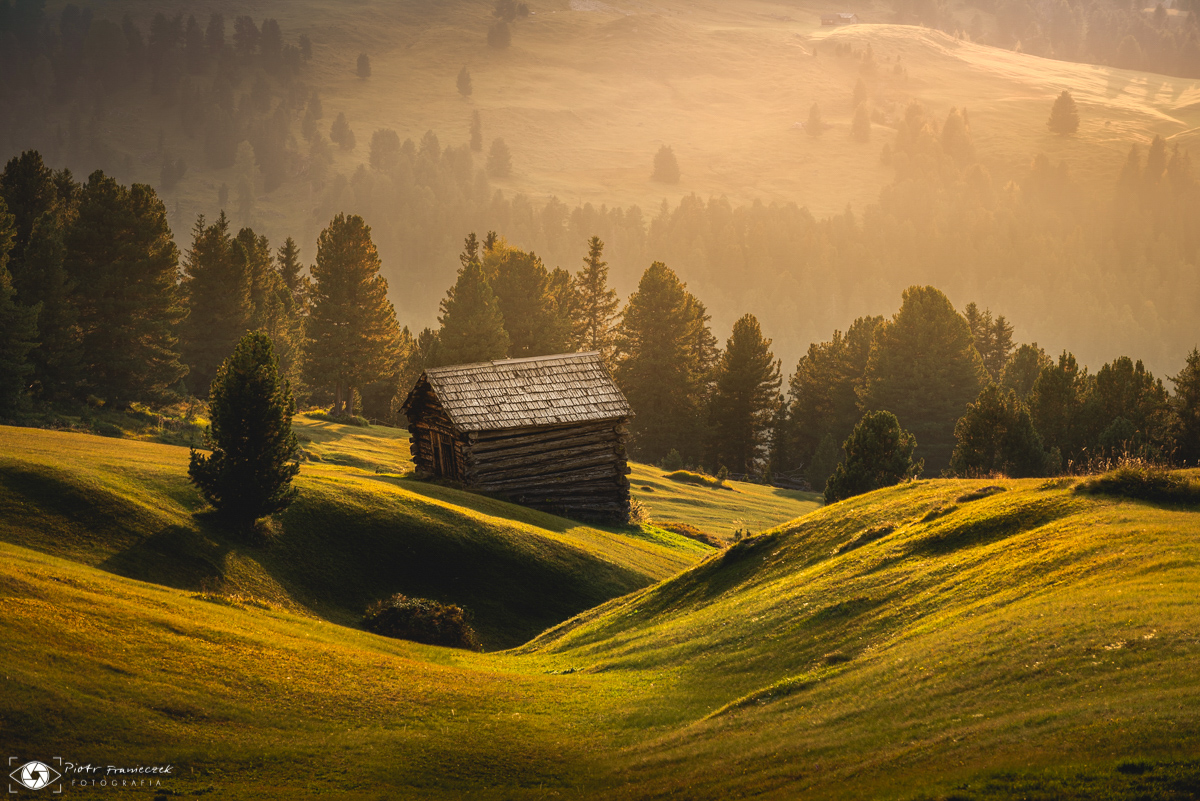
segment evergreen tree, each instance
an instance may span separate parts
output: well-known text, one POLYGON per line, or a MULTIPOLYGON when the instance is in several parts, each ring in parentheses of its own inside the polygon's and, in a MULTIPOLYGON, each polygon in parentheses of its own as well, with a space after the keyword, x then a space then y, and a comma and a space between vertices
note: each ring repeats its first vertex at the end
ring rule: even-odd
POLYGON ((466 239, 464 253, 459 257, 462 264, 456 283, 441 302, 439 321, 441 327, 437 335, 437 359, 442 364, 461 364, 503 359, 509 350, 509 339, 497 300, 484 274, 478 251, 476 236, 472 234, 466 239))
POLYGON ((562 327, 563 352, 573 352, 580 349, 580 340, 575 331, 575 321, 580 317, 581 297, 576 287, 574 276, 565 268, 558 267, 550 271, 547 290, 553 312, 562 327))
POLYGON ((1057 449, 1061 455, 1064 468, 1069 472, 1087 459, 1087 435, 1083 412, 1084 401, 1090 392, 1091 377, 1079 367, 1073 355, 1064 350, 1056 364, 1044 367, 1034 384, 1029 400, 1029 406, 1035 428, 1043 438, 1045 446, 1052 450, 1057 449))
POLYGON ((205 438, 210 455, 191 450, 188 475, 208 501, 230 522, 240 527, 252 525, 257 519, 284 510, 298 494, 291 482, 299 472, 299 447, 291 426, 295 403, 287 381, 281 378, 269 338, 259 331, 245 335, 218 370, 209 392, 211 424, 205 438))
POLYGON ((291 294, 298 313, 302 313, 306 307, 309 288, 309 280, 300 274, 303 268, 300 259, 298 246, 292 237, 287 237, 277 253, 276 258, 279 274, 287 289, 291 294))
POLYGON ((0 195, 0 412, 13 411, 25 400, 29 378, 34 369, 27 356, 36 345, 38 310, 24 307, 16 302, 16 293, 7 267, 8 255, 12 249, 16 235, 13 215, 8 214, 6 200, 0 195))
POLYGON ((1053 133, 1063 135, 1076 133, 1079 126, 1079 114, 1075 101, 1068 90, 1063 90, 1054 103, 1047 124, 1048 129, 1053 133))
POLYGON ((672 148, 664 144, 656 154, 654 160, 654 166, 651 180, 662 183, 675 184, 680 181, 680 172, 677 160, 672 148))
POLYGON ((359 215, 338 214, 318 238, 316 263, 312 268, 311 308, 305 328, 306 341, 304 375, 309 387, 332 388, 335 400, 332 412, 336 416, 350 413, 353 392, 385 375, 391 364, 391 359, 399 334, 394 309, 387 297, 388 284, 379 273, 381 264, 368 226, 359 215))
POLYGON ((355 147, 355 137, 346 120, 344 113, 339 112, 330 130, 330 140, 336 144, 344 151, 352 151, 355 147))
POLYGON ((912 458, 917 442, 912 434, 902 429, 895 415, 888 411, 866 412, 842 447, 846 458, 837 465, 824 490, 825 503, 830 504, 853 496, 896 484, 919 476, 922 471, 922 462, 914 463, 912 458))
POLYGON ((358 56, 356 70, 357 76, 361 79, 368 79, 371 75, 371 65, 370 60, 367 54, 363 53, 358 56))
POLYGON ((618 358, 615 377, 635 410, 632 432, 634 446, 642 459, 657 463, 672 449, 678 449, 690 463, 695 463, 701 456, 698 422, 702 417, 710 370, 697 359, 698 350, 705 347, 698 329, 704 325, 702 312, 675 273, 659 261, 647 269, 625 308, 617 334, 618 358))
POLYGON ((589 251, 583 266, 575 277, 575 284, 579 298, 579 305, 575 321, 575 334, 582 347, 599 352, 607 365, 612 367, 615 343, 614 329, 620 303, 617 292, 608 286, 608 265, 602 259, 604 244, 599 237, 593 236, 588 243, 589 251))
POLYGON ((1031 393, 1039 375, 1043 369, 1052 365, 1051 358, 1035 343, 1021 345, 1009 360, 1002 374, 1001 386, 1016 392, 1018 398, 1025 401, 1031 393))
POLYGON ((25 305, 32 305, 39 309, 37 317, 37 347, 31 354, 35 392, 45 400, 64 399, 74 394, 81 384, 81 339, 75 293, 77 287, 67 274, 65 236, 74 213, 65 206, 58 206, 43 214, 35 223, 25 252, 24 267, 26 274, 25 305))
POLYGON ((986 353, 981 352, 985 367, 993 381, 999 382, 1010 360, 1013 349, 1013 328, 1003 315, 999 315, 992 321, 989 339, 989 347, 986 353))
POLYGON ((822 120, 820 110, 818 105, 815 101, 810 108, 809 114, 805 127, 806 132, 811 136, 816 137, 822 134, 825 126, 822 120))
POLYGON ((220 365, 250 328, 253 309, 251 296, 252 280, 245 257, 235 258, 228 220, 222 211, 214 223, 206 226, 204 216, 199 216, 194 227, 192 245, 185 254, 182 287, 187 299, 189 313, 181 325, 183 358, 190 367, 188 382, 190 391, 199 397, 205 397, 220 365))
POLYGON ((567 349, 570 337, 570 319, 559 315, 555 299, 550 295, 549 274, 537 255, 506 247, 496 265, 495 277, 491 283, 509 340, 508 354, 512 359, 560 353, 567 349))
POLYGON ((998 473, 1017 478, 1041 476, 1053 471, 1056 467, 1044 449, 1042 439, 1035 430, 1029 411, 1012 390, 1004 390, 992 382, 985 388, 958 421, 955 428, 956 446, 951 459, 950 469, 959 477, 980 477, 998 473))
POLYGON ((980 391, 986 371, 975 348, 967 321, 956 312, 945 295, 935 288, 914 286, 904 291, 901 309, 876 331, 859 397, 862 408, 890 411, 909 426, 919 441, 927 464, 935 471, 948 467, 954 444, 954 425, 980 391))
POLYGON ((457 90, 463 98, 469 98, 473 91, 471 77, 469 72, 465 66, 464 66, 458 75, 456 82, 457 90))
POLYGON ((250 299, 251 305, 250 328, 267 334, 270 338, 283 375, 292 381, 298 373, 302 333, 300 311, 281 273, 276 269, 269 243, 265 236, 257 236, 253 230, 244 227, 233 241, 233 259, 244 262, 250 281, 250 299))
POLYGON ((729 466, 735 471, 753 475, 757 474, 772 419, 781 382, 779 365, 770 349, 771 340, 764 339, 757 319, 748 313, 736 322, 718 366, 711 412, 713 426, 715 463, 729 466))
POLYGON ((826 433, 820 441, 805 469, 805 479, 811 489, 823 489, 827 484, 829 479, 836 470, 843 455, 842 451, 833 435, 826 433))
POLYGON ((481 117, 479 111, 475 110, 472 114, 470 129, 470 150, 477 152, 482 152, 483 146, 483 138, 481 117))
POLYGON ((1099 369, 1084 405, 1084 416, 1088 430, 1089 445, 1093 452, 1099 450, 1105 457, 1115 457, 1127 454, 1152 459, 1162 459, 1169 455, 1171 420, 1169 396, 1161 380, 1155 378, 1139 360, 1135 361, 1127 357, 1120 357, 1099 369))
MULTIPOLYGON (((58 204, 59 196, 53 171, 45 165, 38 151, 26 151, 8 161, 0 178, 0 195, 6 202, 10 214, 13 218, 14 235, 8 268, 20 297, 25 282, 24 256, 30 241, 35 221, 58 204)), ((32 305, 29 298, 21 297, 21 302, 32 305)))
POLYGON ((125 188, 99 170, 91 175, 80 193, 78 215, 67 236, 65 262, 68 274, 79 288, 77 292, 84 372, 93 393, 120 409, 135 401, 160 403, 174 396, 171 390, 188 371, 180 364, 176 328, 187 312, 179 288, 178 254, 167 222, 166 209, 151 187, 139 183, 125 188))
POLYGON ((503 139, 497 138, 492 142, 487 161, 487 173, 491 176, 497 178, 505 178, 511 176, 512 165, 510 152, 503 139))
POLYGON ((1185 365, 1176 376, 1170 378, 1176 391, 1171 401, 1173 415, 1173 431, 1176 450, 1176 458, 1182 463, 1189 466, 1200 464, 1200 350, 1193 348, 1187 358, 1185 365))
POLYGON ((851 134, 854 139, 861 142, 870 141, 871 124, 870 115, 865 104, 857 105, 851 128, 851 134))

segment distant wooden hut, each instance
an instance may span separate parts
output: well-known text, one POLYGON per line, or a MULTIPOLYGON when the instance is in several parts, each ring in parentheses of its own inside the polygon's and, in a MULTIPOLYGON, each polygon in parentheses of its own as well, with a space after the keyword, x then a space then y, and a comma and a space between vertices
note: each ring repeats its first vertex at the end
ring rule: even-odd
POLYGON ((857 24, 859 20, 856 13, 848 12, 839 12, 835 13, 821 14, 821 22, 822 26, 853 24, 857 24))
POLYGON ((423 373, 401 407, 409 420, 412 455, 418 472, 459 481, 473 489, 503 496, 521 504, 577 518, 623 523, 628 520, 630 502, 626 445, 631 408, 608 374, 598 353, 590 352, 432 368, 423 373))

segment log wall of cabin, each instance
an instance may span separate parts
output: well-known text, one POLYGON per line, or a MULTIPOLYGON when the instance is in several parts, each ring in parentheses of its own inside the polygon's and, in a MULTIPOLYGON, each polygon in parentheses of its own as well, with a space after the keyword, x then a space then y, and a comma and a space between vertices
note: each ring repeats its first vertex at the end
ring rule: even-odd
POLYGON ((417 472, 460 480, 464 479, 466 465, 464 443, 448 416, 435 396, 427 387, 413 407, 408 429, 411 435, 410 450, 417 472), (448 448, 452 459, 444 465, 440 446, 443 442, 448 448))
POLYGON ((628 431, 625 419, 597 423, 470 433, 462 441, 464 448, 464 482, 476 490, 501 495, 521 504, 574 517, 624 523, 628 519, 630 500, 626 446, 628 431))

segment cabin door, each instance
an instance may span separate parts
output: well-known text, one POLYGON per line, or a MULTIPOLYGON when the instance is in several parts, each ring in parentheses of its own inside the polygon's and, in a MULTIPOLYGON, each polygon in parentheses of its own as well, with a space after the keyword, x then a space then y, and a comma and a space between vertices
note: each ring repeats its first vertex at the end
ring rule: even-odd
POLYGON ((434 472, 438 477, 457 478, 457 473, 452 440, 441 432, 435 430, 430 432, 433 455, 433 462, 434 472))

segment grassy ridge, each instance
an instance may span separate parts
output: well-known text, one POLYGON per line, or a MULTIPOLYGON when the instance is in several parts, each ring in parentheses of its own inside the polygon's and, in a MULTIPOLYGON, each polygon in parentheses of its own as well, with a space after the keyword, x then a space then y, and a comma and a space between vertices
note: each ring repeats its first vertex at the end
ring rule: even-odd
MULTIPOLYGON (((299 478, 300 498, 280 520, 281 537, 269 547, 253 547, 228 538, 220 527, 199 512, 204 505, 186 478, 187 449, 61 432, 3 428, 0 452, 0 539, 89 564, 129 577, 184 589, 208 588, 256 595, 288 608, 317 615, 342 624, 353 624, 369 601, 397 592, 458 603, 472 610, 487 648, 513 646, 575 613, 669 575, 702 557, 709 549, 690 540, 656 529, 603 530, 464 492, 355 468, 316 463, 307 465, 299 478)), ((380 440, 352 433, 339 458, 367 463, 364 452, 381 451, 380 440)))

